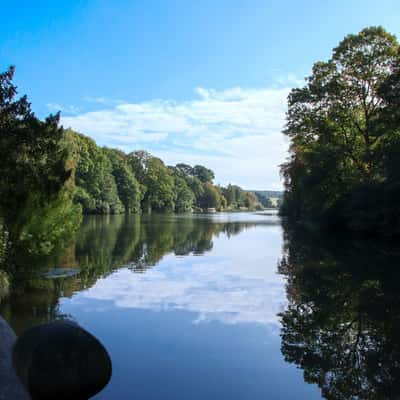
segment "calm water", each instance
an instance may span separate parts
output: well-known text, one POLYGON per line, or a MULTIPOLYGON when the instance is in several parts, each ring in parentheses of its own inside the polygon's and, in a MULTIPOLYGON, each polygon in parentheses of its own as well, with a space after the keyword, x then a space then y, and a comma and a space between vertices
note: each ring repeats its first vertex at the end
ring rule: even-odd
POLYGON ((0 312, 18 333, 35 324, 59 318, 71 318, 100 339, 109 352, 113 365, 113 379, 95 399, 253 399, 375 399, 396 398, 400 391, 400 306, 397 274, 399 255, 375 250, 373 246, 344 248, 343 244, 335 243, 327 248, 319 238, 308 238, 292 232, 284 233, 278 217, 245 213, 195 216, 114 216, 86 218, 74 244, 60 257, 40 261, 41 272, 56 267, 79 269, 77 275, 55 279, 42 278, 36 265, 26 264, 17 277, 11 295, 0 304, 0 312))

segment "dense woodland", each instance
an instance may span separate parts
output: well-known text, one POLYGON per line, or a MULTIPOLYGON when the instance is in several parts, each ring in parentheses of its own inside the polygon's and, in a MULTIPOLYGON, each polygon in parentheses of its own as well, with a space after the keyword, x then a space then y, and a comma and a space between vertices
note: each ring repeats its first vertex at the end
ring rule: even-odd
POLYGON ((67 146, 74 161, 73 176, 76 187, 75 196, 75 201, 81 204, 84 214, 105 214, 151 212, 176 212, 180 213, 211 208, 218 210, 231 210, 243 208, 252 210, 262 206, 254 193, 242 190, 239 186, 231 185, 224 187, 213 184, 214 174, 210 169, 200 165, 191 166, 183 163, 172 166, 165 165, 162 160, 144 151, 137 151, 126 154, 119 150, 99 147, 92 139, 67 129, 65 133, 65 139, 67 146))
POLYGON ((224 187, 213 184, 214 172, 201 165, 178 164, 174 166, 168 166, 160 159, 144 151, 137 151, 127 154, 115 149, 100 147, 90 138, 59 125, 60 114, 52 115, 42 121, 35 116, 26 97, 17 98, 17 88, 13 83, 14 67, 0 75, 0 168, 2 175, 0 182, 0 264, 11 243, 15 252, 19 248, 28 248, 33 254, 48 254, 58 246, 63 247, 79 226, 83 214, 108 214, 154 212, 178 212, 201 211, 211 208, 218 210, 252 210, 269 205, 265 198, 260 200, 253 192, 246 191, 235 185, 224 187))
POLYGON ((290 95, 285 134, 290 140, 290 158, 282 167, 282 174, 285 180, 285 193, 281 213, 292 220, 309 226, 332 230, 345 230, 357 233, 392 236, 400 234, 400 53, 397 39, 379 26, 365 29, 356 35, 348 35, 333 51, 332 57, 326 62, 315 62, 312 73, 304 87, 293 89, 290 95))

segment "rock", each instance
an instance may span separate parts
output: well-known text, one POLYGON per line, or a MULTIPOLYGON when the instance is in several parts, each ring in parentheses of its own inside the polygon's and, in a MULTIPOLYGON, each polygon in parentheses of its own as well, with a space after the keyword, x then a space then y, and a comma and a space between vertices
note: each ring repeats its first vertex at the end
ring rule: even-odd
POLYGON ((19 380, 12 366, 12 350, 17 337, 14 332, 4 319, 0 316, 0 400, 29 400, 30 397, 19 380))
POLYGON ((86 400, 102 390, 110 380, 112 369, 111 361, 105 348, 95 337, 71 321, 57 321, 34 327, 23 333, 18 339, 14 347, 13 356, 13 362, 16 372, 34 400, 63 399, 86 400))
POLYGON ((72 268, 54 268, 42 274, 42 278, 43 277, 47 279, 52 279, 65 278, 69 277, 74 276, 80 273, 80 269, 72 268))

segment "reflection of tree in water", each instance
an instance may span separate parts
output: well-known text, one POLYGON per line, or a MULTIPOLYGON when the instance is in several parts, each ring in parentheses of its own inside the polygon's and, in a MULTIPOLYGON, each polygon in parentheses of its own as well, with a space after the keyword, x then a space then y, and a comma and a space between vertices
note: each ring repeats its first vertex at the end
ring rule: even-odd
POLYGON ((86 217, 74 242, 60 255, 32 258, 30 254, 21 253, 15 262, 18 273, 13 276, 10 295, 0 302, 0 312, 17 332, 21 332, 29 326, 63 317, 59 309, 59 297, 72 297, 74 292, 90 287, 100 278, 123 266, 130 268, 134 272, 144 272, 158 263, 166 254, 173 253, 180 256, 203 253, 211 250, 213 246, 212 237, 223 232, 230 236, 238 233, 246 227, 254 225, 253 223, 215 223, 209 219, 177 218, 172 215, 109 215, 86 217), (81 272, 75 276, 57 279, 43 279, 39 273, 53 267, 79 268, 81 272))
POLYGON ((287 231, 285 255, 279 265, 279 271, 287 277, 288 309, 281 315, 282 325, 282 351, 287 361, 294 363, 304 370, 304 378, 308 383, 317 383, 326 399, 395 399, 400 397, 400 293, 398 289, 400 273, 398 269, 400 254, 370 244, 364 245, 344 246, 344 243, 330 243, 329 250, 323 241, 314 237, 308 238, 302 234, 287 231))

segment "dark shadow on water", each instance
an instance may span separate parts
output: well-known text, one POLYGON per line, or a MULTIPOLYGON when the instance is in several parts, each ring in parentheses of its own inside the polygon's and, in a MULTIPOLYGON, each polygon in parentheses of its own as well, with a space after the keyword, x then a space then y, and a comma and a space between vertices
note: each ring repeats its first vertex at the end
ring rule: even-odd
POLYGON ((400 251, 393 246, 371 242, 354 242, 348 238, 328 238, 285 227, 285 243, 284 254, 278 266, 279 272, 287 278, 287 293, 289 304, 287 310, 281 314, 282 329, 281 334, 282 342, 281 349, 285 359, 303 369, 305 382, 318 384, 325 399, 400 399, 400 251))

